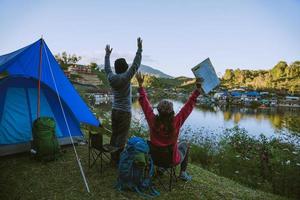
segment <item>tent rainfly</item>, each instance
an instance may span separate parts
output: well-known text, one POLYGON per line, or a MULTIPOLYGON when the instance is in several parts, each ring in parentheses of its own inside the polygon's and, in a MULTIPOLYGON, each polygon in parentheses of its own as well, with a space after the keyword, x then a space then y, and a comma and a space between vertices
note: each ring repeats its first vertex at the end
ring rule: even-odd
MULTIPOLYGON (((81 136, 80 123, 89 124, 95 126, 99 126, 99 122, 91 112, 64 74, 52 53, 51 53, 44 40, 40 39, 32 44, 11 53, 0 56, 0 74, 4 72, 8 75, 4 78, 0 79, 0 155, 6 155, 30 148, 30 142, 32 139, 32 133, 31 131, 33 122, 36 118, 44 116, 53 117, 57 123, 56 133, 60 141, 73 141, 72 137, 81 136)), ((75 146, 74 149, 77 157, 75 146)))

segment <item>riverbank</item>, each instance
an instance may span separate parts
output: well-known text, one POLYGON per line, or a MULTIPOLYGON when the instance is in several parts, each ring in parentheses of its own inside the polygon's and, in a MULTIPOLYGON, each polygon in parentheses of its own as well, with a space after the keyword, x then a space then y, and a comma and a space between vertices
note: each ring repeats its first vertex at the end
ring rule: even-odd
MULTIPOLYGON (((97 166, 88 170, 88 162, 87 146, 76 146, 83 165, 91 191, 91 195, 86 193, 74 155, 73 151, 71 147, 64 148, 65 152, 62 157, 55 161, 44 164, 30 159, 29 154, 23 154, 0 158, 0 197, 8 200, 13 199, 31 200, 40 199, 73 199, 71 200, 82 199, 140 199, 136 193, 128 192, 119 192, 114 189, 114 185, 116 181, 117 171, 105 165, 105 173, 101 175, 97 166)), ((165 200, 170 199, 237 199, 285 200, 286 198, 248 188, 226 178, 218 176, 195 165, 191 164, 189 170, 193 176, 193 180, 187 183, 181 182, 176 183, 172 192, 165 192, 162 187, 158 187, 161 194, 157 199, 165 200)))

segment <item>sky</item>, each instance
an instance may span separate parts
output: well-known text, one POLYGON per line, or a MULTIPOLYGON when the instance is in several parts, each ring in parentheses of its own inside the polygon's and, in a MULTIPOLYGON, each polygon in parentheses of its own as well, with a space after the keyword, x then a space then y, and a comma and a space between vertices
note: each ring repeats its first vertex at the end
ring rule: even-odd
POLYGON ((208 1, 194 0, 108 0, 89 1, 27 0, 0 0, 0 55, 8 53, 34 42, 39 39, 42 35, 54 55, 63 51, 82 56, 80 63, 85 64, 93 61, 103 65, 105 44, 110 44, 113 49, 112 62, 119 57, 125 57, 129 63, 133 60, 136 50, 136 37, 143 37, 143 57, 142 64, 151 66, 173 76, 193 76, 190 69, 208 57, 210 58, 218 74, 223 74, 226 68, 255 69, 271 69, 279 60, 284 60, 290 63, 296 60, 300 60, 300 0, 212 0, 208 1))

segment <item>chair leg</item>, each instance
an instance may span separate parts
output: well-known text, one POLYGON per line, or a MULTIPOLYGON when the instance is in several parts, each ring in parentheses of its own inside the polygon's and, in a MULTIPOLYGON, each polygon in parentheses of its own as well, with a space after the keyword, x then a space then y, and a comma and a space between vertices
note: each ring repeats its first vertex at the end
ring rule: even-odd
POLYGON ((89 156, 88 161, 89 168, 91 168, 90 160, 91 158, 90 159, 91 155, 90 156, 91 152, 90 147, 88 147, 88 158, 89 156))
POLYGON ((102 171, 103 165, 102 167, 103 163, 102 164, 103 160, 103 155, 102 157, 103 152, 101 152, 100 155, 101 162, 100 167, 100 172, 102 175, 102 171))
POLYGON ((173 175, 175 179, 175 182, 177 182, 176 169, 177 168, 173 168, 173 173, 174 171, 173 175))
POLYGON ((166 191, 170 190, 168 191, 172 191, 172 188, 174 180, 174 178, 176 183, 177 181, 176 172, 176 168, 174 167, 170 167, 172 168, 168 168, 166 172, 168 173, 169 179, 169 185, 168 186, 167 183, 164 184, 160 177, 158 175, 157 177, 159 184, 162 185, 164 190, 166 191), (168 187, 168 188, 167 190, 167 185, 168 187))
POLYGON ((165 185, 165 183, 164 185, 160 177, 157 177, 160 185, 162 185, 165 191, 167 191, 167 189, 165 185))
POLYGON ((171 168, 170 177, 169 187, 169 191, 173 190, 172 189, 173 173, 173 168, 171 168))
POLYGON ((91 163, 90 167, 94 166, 95 163, 96 165, 96 162, 99 157, 101 153, 91 152, 92 158, 93 158, 93 162, 91 163))

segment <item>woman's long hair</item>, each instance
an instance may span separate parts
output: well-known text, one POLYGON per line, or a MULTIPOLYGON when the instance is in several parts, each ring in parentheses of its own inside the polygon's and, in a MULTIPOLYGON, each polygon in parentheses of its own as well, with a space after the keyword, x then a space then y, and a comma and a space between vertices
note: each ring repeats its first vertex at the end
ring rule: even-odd
POLYGON ((172 139, 173 134, 175 129, 173 124, 174 118, 175 113, 173 112, 169 113, 160 113, 155 116, 155 133, 158 134, 163 134, 160 136, 166 137, 170 139, 172 139))

